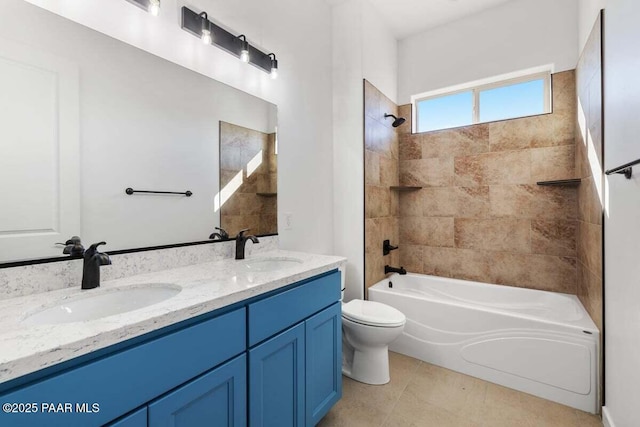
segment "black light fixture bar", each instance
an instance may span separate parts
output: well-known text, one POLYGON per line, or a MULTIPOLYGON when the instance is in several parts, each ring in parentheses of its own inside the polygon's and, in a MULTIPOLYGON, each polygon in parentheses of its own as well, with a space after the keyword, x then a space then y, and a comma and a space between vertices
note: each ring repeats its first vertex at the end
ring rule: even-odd
MULTIPOLYGON (((210 22, 210 28, 212 40, 212 44, 239 58, 242 47, 242 41, 235 35, 212 22, 210 22)), ((182 13, 181 28, 199 38, 201 37, 202 19, 199 14, 191 10, 185 6, 182 6, 182 13)), ((250 56, 249 63, 269 73, 271 72, 271 57, 267 54, 257 49, 249 43, 249 54, 250 56)))
MULTIPOLYGON (((152 4, 151 0, 125 0, 132 4, 146 11, 150 11, 151 4, 152 4)), ((160 6, 159 2, 158 4, 158 8, 160 6)))
POLYGON ((130 3, 137 6, 142 9, 146 11, 149 7, 150 5, 150 1, 148 0, 126 0, 130 3))

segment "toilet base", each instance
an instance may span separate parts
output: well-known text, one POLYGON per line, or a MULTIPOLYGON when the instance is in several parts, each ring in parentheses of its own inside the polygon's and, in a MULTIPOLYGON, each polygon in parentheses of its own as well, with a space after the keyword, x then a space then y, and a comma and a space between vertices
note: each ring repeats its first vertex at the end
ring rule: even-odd
POLYGON ((343 360, 342 374, 346 376, 362 383, 373 385, 383 385, 389 383, 390 379, 389 370, 388 346, 374 348, 369 348, 364 352, 352 349, 350 349, 343 360))

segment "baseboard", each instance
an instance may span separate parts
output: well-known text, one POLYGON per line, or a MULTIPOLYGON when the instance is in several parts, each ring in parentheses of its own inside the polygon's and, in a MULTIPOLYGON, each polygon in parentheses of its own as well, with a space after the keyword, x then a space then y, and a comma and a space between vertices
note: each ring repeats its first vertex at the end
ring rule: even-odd
POLYGON ((615 427, 615 425, 611 417, 607 407, 606 406, 602 408, 602 415, 603 423, 604 427, 615 427))

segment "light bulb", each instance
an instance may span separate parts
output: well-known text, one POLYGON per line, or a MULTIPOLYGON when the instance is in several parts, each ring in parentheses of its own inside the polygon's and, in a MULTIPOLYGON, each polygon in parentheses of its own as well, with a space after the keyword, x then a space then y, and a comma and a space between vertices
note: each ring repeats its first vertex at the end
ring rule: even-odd
POLYGON ((240 54, 240 60, 245 63, 249 63, 250 58, 248 50, 242 50, 240 54))
POLYGON ((249 63, 250 59, 249 50, 249 45, 245 35, 243 34, 236 37, 241 41, 240 47, 240 60, 245 63, 249 63))
POLYGON ((272 79, 276 79, 278 76, 278 62, 274 53, 271 53, 268 55, 271 59, 271 70, 270 74, 272 79))
POLYGON ((210 30, 206 29, 202 29, 202 34, 201 39, 203 43, 209 45, 212 43, 212 39, 210 30))
POLYGON ((149 0, 149 2, 148 11, 154 16, 158 16, 160 11, 160 0, 149 0))

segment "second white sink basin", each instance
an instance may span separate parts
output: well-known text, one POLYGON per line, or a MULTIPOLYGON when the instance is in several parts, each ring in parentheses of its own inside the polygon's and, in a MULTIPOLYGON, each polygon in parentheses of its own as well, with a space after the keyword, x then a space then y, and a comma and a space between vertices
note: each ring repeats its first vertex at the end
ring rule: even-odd
POLYGON ((52 305, 38 310, 24 318, 22 322, 29 325, 57 324, 93 320, 138 309, 152 305, 168 299, 178 294, 182 289, 178 286, 167 284, 147 284, 120 288, 115 288, 108 290, 88 290, 80 296, 63 299, 52 305))
POLYGON ((271 272, 298 266, 304 262, 301 259, 285 257, 262 257, 260 258, 248 259, 244 260, 243 268, 247 271, 252 272, 271 272))

